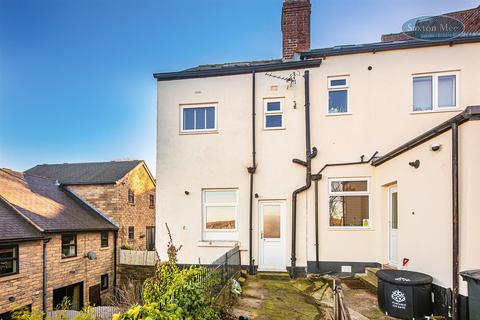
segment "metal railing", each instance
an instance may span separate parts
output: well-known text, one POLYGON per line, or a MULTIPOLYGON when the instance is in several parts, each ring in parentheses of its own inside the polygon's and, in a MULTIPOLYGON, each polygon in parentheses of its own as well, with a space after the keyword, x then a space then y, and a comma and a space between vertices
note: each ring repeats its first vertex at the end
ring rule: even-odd
POLYGON ((214 283, 212 291, 212 295, 217 295, 233 276, 241 270, 241 254, 238 245, 221 256, 216 260, 212 263, 208 265, 204 265, 206 272, 204 280, 212 281, 214 278, 214 283))
POLYGON ((345 303, 344 298, 341 280, 338 278, 334 278, 333 281, 334 306, 334 319, 337 320, 351 320, 351 317, 348 308, 345 303))

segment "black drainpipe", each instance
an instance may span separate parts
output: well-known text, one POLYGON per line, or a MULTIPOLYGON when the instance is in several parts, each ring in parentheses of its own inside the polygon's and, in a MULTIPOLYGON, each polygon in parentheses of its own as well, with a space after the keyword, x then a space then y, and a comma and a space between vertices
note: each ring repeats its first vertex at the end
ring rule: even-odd
POLYGON ((118 230, 115 230, 114 233, 114 251, 113 274, 113 280, 114 294, 116 294, 117 282, 117 252, 118 234, 118 230))
POLYGON ((47 300, 47 268, 46 264, 47 260, 46 247, 50 239, 44 239, 42 240, 43 244, 43 266, 42 270, 43 274, 42 283, 42 305, 43 317, 45 317, 47 310, 46 302, 47 300))
POLYGON ((255 273, 254 267, 253 256, 253 235, 253 201, 254 193, 253 189, 254 185, 254 174, 256 170, 256 142, 255 119, 256 114, 255 109, 255 82, 256 78, 255 69, 252 72, 252 113, 251 117, 252 135, 252 165, 246 169, 250 175, 250 187, 249 210, 249 274, 252 275, 255 273))
POLYGON ((458 165, 458 125, 455 121, 451 126, 452 130, 452 213, 453 235, 453 245, 452 243, 453 250, 452 285, 452 319, 454 320, 458 319, 458 301, 459 281, 458 277, 459 269, 459 188, 458 165))
POLYGON ((296 206, 297 202, 297 195, 302 192, 307 190, 310 188, 312 179, 311 170, 311 160, 316 156, 317 152, 316 148, 311 149, 310 132, 310 108, 309 85, 309 72, 307 69, 304 73, 305 87, 305 112, 306 154, 306 162, 298 159, 293 159, 293 162, 299 164, 306 166, 306 184, 303 186, 293 191, 292 196, 292 237, 291 260, 291 267, 290 274, 292 278, 296 278, 296 216, 297 210, 296 206))

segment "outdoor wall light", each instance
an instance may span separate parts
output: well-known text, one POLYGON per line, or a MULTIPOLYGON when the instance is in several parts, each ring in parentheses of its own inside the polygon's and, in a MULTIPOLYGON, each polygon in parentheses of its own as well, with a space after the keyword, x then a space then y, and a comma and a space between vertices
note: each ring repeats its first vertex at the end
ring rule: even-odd
POLYGON ((368 70, 370 71, 374 68, 372 66, 368 66, 368 70))
POLYGON ((430 147, 432 151, 437 151, 441 149, 441 144, 439 143, 432 143, 430 147))
POLYGON ((254 198, 259 198, 259 194, 257 193, 256 192, 254 196, 256 197, 254 198))
POLYGON ((416 169, 418 169, 420 165, 420 161, 418 160, 414 160, 416 161, 409 162, 409 165, 416 169))
POLYGON ((189 195, 190 193, 190 192, 186 190, 184 191, 185 195, 189 195))

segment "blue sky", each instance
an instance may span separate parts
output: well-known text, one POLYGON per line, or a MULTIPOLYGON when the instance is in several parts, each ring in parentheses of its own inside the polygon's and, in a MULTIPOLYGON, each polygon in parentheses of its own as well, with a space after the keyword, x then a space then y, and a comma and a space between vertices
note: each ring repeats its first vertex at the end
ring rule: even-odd
MULTIPOLYGON (((281 35, 280 28, 281 0, 204 0, 200 1, 164 0, 0 0, 0 167, 24 170, 36 164, 131 159, 145 159, 153 171, 155 167, 156 95, 152 72, 171 71, 206 63, 278 58, 281 54, 281 35)), ((336 45, 378 41, 381 34, 400 31, 402 23, 413 17, 454 11, 479 6, 479 0, 414 0, 392 1, 340 0, 330 1, 312 0, 312 48, 336 45)))

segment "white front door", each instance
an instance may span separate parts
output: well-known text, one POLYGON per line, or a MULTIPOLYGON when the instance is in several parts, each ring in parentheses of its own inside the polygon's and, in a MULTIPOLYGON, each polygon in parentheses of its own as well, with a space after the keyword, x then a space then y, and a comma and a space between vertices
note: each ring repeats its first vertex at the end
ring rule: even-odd
POLYGON ((285 201, 261 201, 259 204, 259 258, 259 265, 258 267, 260 271, 286 271, 285 256, 285 201))
POLYGON ((389 214, 389 264, 393 266, 398 266, 398 195, 397 188, 398 187, 394 186, 389 188, 388 196, 389 214))

